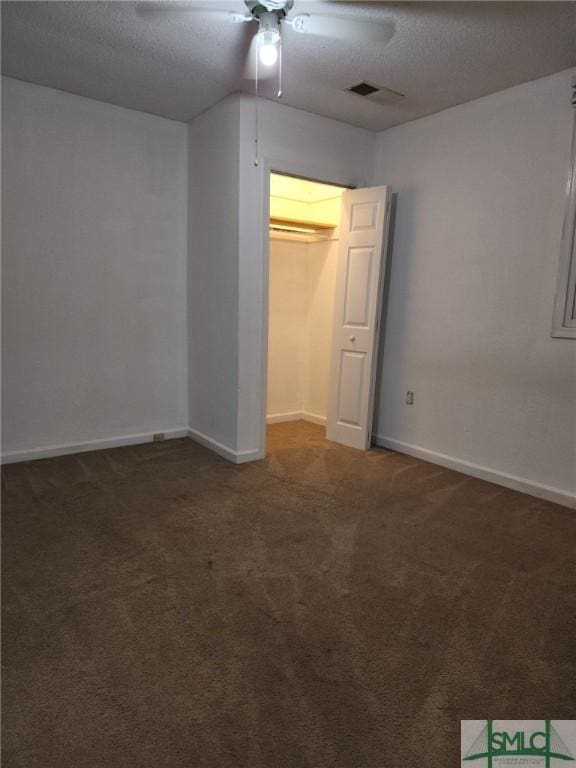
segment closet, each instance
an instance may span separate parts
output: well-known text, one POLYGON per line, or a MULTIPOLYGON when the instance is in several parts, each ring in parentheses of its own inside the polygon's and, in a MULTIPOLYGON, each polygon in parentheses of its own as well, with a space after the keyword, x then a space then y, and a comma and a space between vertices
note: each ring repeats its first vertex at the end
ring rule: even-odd
POLYGON ((326 424, 328 399, 338 252, 338 233, 342 196, 344 188, 273 173, 270 177, 268 350, 267 395, 267 422, 271 423, 302 419, 321 424, 326 424))
POLYGON ((391 191, 388 186, 347 188, 271 173, 268 230, 263 233, 269 244, 268 348, 266 408, 261 410, 268 423, 302 419, 326 425, 326 439, 365 451, 371 446, 377 356, 390 215, 391 191))

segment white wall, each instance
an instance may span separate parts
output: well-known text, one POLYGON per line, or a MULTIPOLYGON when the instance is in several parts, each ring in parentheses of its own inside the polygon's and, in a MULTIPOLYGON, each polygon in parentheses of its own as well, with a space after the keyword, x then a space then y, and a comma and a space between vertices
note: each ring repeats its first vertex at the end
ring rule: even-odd
POLYGON ((239 148, 240 102, 238 95, 222 101, 189 124, 189 163, 188 310, 189 422, 193 436, 214 447, 222 446, 230 452, 227 457, 233 458, 237 433, 238 345, 238 251, 239 229, 239 148))
POLYGON ((240 103, 240 218, 239 245, 238 410, 237 452, 239 461, 252 459, 263 455, 265 420, 262 408, 266 395, 263 375, 267 339, 265 317, 267 289, 267 257, 262 243, 268 203, 267 173, 269 169, 287 172, 319 180, 353 186, 366 184, 372 174, 375 135, 368 131, 269 101, 261 101, 259 105, 259 166, 254 166, 254 145, 255 111, 253 98, 242 95, 240 103))
POLYGON ((271 238, 269 254, 269 285, 267 415, 274 417, 290 414, 302 414, 315 420, 325 419, 327 411, 329 375, 337 260, 337 241, 301 242, 271 238))
POLYGON ((284 240, 271 238, 269 253, 269 324, 267 402, 267 415, 275 417, 302 412, 308 372, 308 299, 309 295, 308 280, 308 245, 304 242, 284 240))
POLYGON ((303 410, 305 413, 325 419, 327 415, 331 358, 337 263, 338 263, 338 239, 324 242, 310 242, 307 249, 308 288, 307 345, 306 351, 307 361, 307 375, 305 384, 303 410))
POLYGON ((259 102, 260 165, 254 165, 254 99, 244 95, 231 95, 189 123, 189 349, 189 416, 192 436, 228 458, 241 463, 263 455, 266 392, 264 387, 267 340, 265 313, 267 302, 267 258, 264 234, 267 229, 268 190, 265 181, 268 168, 350 185, 365 183, 372 171, 374 133, 265 100, 259 102))
POLYGON ((187 427, 186 380, 186 127, 182 124, 3 77, 2 81, 3 151, 2 155, 3 253, 3 453, 29 450, 187 427))
MULTIPOLYGON (((375 431, 405 450, 418 449, 518 477, 566 493, 575 493, 576 343, 550 337, 570 137, 569 86, 575 74, 567 72, 493 95, 375 136, 369 132, 271 102, 260 102, 260 164, 254 165, 254 100, 245 96, 228 97, 188 126, 3 77, 3 450, 7 453, 185 428, 189 404, 191 432, 240 462, 261 455, 265 331, 266 255, 262 247, 268 168, 351 185, 390 183, 398 195, 389 299, 375 431), (188 343, 186 337, 186 172, 189 180, 188 237, 188 343), (416 391, 415 406, 403 405, 407 388, 416 391)), ((308 393, 307 410, 317 411, 321 390, 308 393)), ((317 284, 327 290, 331 278, 320 269, 317 284)))
POLYGON ((375 182, 392 185, 397 201, 386 332, 375 431, 387 438, 574 494, 576 478, 576 343, 550 337, 571 135, 570 85, 575 73, 566 72, 523 85, 385 132, 378 136, 375 182), (415 390, 415 406, 403 405, 407 389, 415 390))

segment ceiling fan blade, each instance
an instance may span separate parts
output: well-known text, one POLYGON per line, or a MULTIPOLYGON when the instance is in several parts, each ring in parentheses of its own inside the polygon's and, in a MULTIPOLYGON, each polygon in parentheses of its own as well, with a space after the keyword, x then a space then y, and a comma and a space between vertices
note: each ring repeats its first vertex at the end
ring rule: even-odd
POLYGON ((219 7, 214 3, 208 3, 172 2, 168 0, 167 2, 155 2, 151 1, 139 2, 136 5, 136 12, 139 16, 151 18, 172 16, 179 14, 208 14, 220 16, 224 20, 235 22, 240 22, 246 20, 242 14, 229 10, 223 4, 219 7))
POLYGON ((387 44, 395 34, 395 26, 393 22, 360 21, 344 17, 315 14, 301 14, 292 18, 290 24, 296 32, 333 38, 341 40, 383 45, 387 44))

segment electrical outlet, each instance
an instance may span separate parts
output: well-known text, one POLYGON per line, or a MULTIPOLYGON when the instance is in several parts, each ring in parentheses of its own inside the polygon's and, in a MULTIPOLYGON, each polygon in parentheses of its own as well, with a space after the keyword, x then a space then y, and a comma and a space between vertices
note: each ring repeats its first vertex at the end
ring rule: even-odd
POLYGON ((405 403, 409 405, 413 405, 414 403, 414 392, 412 391, 407 391, 406 394, 405 403))
POLYGON ((165 434, 163 433, 157 433, 153 434, 153 441, 156 442, 163 441, 165 438, 165 434))

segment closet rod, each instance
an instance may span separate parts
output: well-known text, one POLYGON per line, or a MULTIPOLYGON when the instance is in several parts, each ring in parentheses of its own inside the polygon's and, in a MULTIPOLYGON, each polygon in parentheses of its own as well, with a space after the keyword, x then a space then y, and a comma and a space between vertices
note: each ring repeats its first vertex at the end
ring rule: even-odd
POLYGON ((269 227, 270 231, 287 234, 294 234, 308 236, 325 236, 324 233, 320 233, 312 229, 306 230, 296 228, 282 227, 278 227, 272 225, 269 227))

